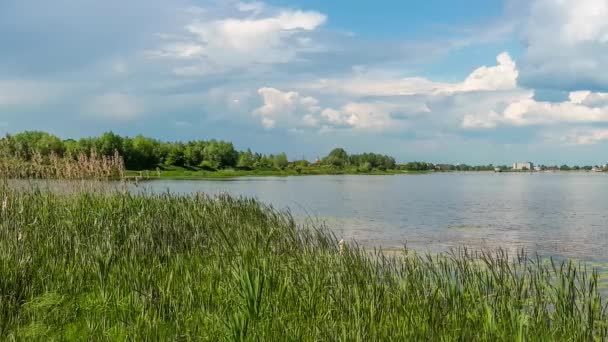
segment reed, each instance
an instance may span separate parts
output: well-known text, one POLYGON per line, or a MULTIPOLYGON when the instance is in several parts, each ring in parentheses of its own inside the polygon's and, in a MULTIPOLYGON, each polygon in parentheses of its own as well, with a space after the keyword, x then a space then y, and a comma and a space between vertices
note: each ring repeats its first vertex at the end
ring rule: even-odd
POLYGON ((4 157, 0 158, 0 177, 7 179, 55 179, 78 180, 86 179, 99 180, 121 179, 124 178, 125 170, 123 159, 117 152, 112 156, 103 156, 93 151, 88 155, 82 153, 77 156, 67 156, 61 157, 53 153, 46 157, 37 152, 33 154, 31 160, 26 160, 10 157, 4 157))
POLYGON ((353 242, 340 242, 322 226, 300 226, 288 212, 280 212, 251 199, 201 195, 187 196, 89 192, 58 193, 36 189, 14 190, 5 185, 0 188, 0 340, 204 340, 373 341, 380 340, 509 341, 540 340, 596 341, 608 339, 608 313, 598 290, 597 273, 571 262, 557 262, 524 255, 510 256, 504 252, 476 253, 463 249, 448 254, 420 256, 406 251, 394 257, 362 249, 353 242))

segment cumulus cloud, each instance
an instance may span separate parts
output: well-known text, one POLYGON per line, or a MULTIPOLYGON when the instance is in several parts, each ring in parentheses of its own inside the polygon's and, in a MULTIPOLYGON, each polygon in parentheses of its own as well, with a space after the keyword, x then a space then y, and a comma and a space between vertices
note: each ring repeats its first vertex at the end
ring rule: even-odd
POLYGON ((497 56, 497 65, 490 67, 483 66, 475 70, 460 84, 455 85, 451 90, 454 92, 481 91, 490 91, 515 89, 517 86, 517 80, 519 73, 516 64, 507 52, 503 52, 497 56))
POLYGON ((293 123, 298 123, 301 119, 301 122, 307 125, 312 125, 315 121, 313 114, 319 111, 318 102, 315 98, 302 96, 298 93, 292 91, 286 92, 273 88, 259 88, 258 93, 263 99, 263 105, 253 112, 254 116, 260 117, 262 125, 268 129, 274 128, 278 121, 293 123))
POLYGON ((446 95, 458 93, 478 91, 491 91, 515 89, 517 86, 518 70, 514 61, 506 51, 497 56, 497 66, 482 66, 473 71, 464 81, 455 83, 437 82, 421 77, 412 77, 400 78, 395 76, 378 73, 360 73, 351 77, 332 79, 322 79, 318 81, 300 85, 300 87, 310 90, 326 91, 354 96, 397 96, 420 95, 446 95))
POLYGON ((571 129, 560 129, 553 131, 545 131, 542 135, 545 140, 549 143, 555 144, 556 143, 568 145, 593 145, 608 141, 608 129, 604 128, 582 127, 571 129))
POLYGON ((180 59, 193 61, 189 65, 176 68, 175 73, 181 76, 198 76, 211 72, 225 71, 236 68, 244 68, 257 64, 269 64, 286 63, 296 58, 298 53, 313 50, 311 40, 305 34, 316 29, 326 21, 326 16, 318 12, 286 9, 274 11, 268 10, 263 3, 256 2, 252 3, 237 3, 238 12, 226 17, 210 16, 204 11, 194 17, 179 36, 168 35, 165 42, 157 49, 148 52, 148 56, 180 59))
POLYGON ((568 100, 559 102, 537 101, 534 97, 535 91, 516 86, 519 91, 514 92, 515 97, 506 102, 499 102, 482 112, 468 113, 464 116, 462 123, 463 128, 474 128, 481 129, 494 128, 499 124, 520 126, 531 125, 543 125, 565 123, 599 123, 608 122, 608 93, 593 92, 588 90, 570 92, 568 100))
POLYGON ((268 129, 275 128, 280 124, 288 129, 301 128, 309 128, 324 131, 331 129, 347 128, 365 131, 380 131, 397 130, 404 127, 404 123, 394 115, 403 109, 399 104, 379 101, 371 102, 348 102, 338 108, 326 107, 321 107, 319 101, 315 97, 303 96, 299 92, 291 91, 286 92, 273 88, 261 88, 257 91, 263 101, 263 105, 253 111, 253 115, 260 118, 262 126, 268 129))
POLYGON ((322 113, 324 117, 329 119, 328 123, 334 125, 344 125, 359 130, 382 131, 398 130, 404 128, 404 124, 392 116, 392 113, 399 109, 394 104, 390 104, 378 102, 352 102, 344 105, 339 111, 331 110, 329 117, 327 109, 322 113))
POLYGON ((302 97, 301 93, 314 93, 325 99, 333 97, 342 99, 336 106, 336 101, 316 100, 314 110, 299 110, 301 120, 305 116, 308 127, 327 129, 349 128, 366 131, 380 131, 403 130, 415 124, 438 129, 454 129, 456 125, 466 129, 494 129, 500 126, 555 125, 566 123, 583 124, 608 122, 608 94, 589 91, 571 92, 568 100, 560 102, 539 101, 535 99, 535 91, 518 85, 519 71, 517 65, 507 52, 497 55, 497 64, 493 66, 482 66, 472 71, 463 81, 451 83, 437 82, 424 78, 411 78, 399 79, 388 76, 380 77, 373 73, 369 74, 355 70, 356 75, 340 79, 324 80, 300 84, 299 91, 283 92, 277 89, 262 88, 259 92, 264 99, 264 105, 254 112, 262 118, 262 124, 267 128, 273 128, 279 120, 288 125, 294 125, 293 115, 296 107, 302 97))
POLYGON ((581 104, 590 107, 608 107, 608 93, 600 93, 588 91, 578 91, 570 93, 570 102, 581 104))
POLYGON ((527 16, 524 22, 522 35, 526 42, 526 48, 521 70, 522 80, 524 85, 536 88, 544 88, 563 89, 572 91, 589 88, 596 90, 608 90, 608 75, 605 71, 608 59, 608 3, 604 0, 583 0, 571 1, 535 0, 520 4, 522 9, 527 7, 527 16))

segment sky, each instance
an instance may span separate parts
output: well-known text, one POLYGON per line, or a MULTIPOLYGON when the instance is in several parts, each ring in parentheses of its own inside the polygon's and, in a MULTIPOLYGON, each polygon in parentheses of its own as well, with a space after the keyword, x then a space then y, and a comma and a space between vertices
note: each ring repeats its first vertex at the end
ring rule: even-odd
POLYGON ((237 148, 269 153, 286 152, 293 159, 313 159, 341 146, 351 153, 375 152, 393 155, 399 162, 419 161, 478 164, 506 164, 526 160, 547 164, 602 164, 608 162, 608 0, 599 0, 435 0, 419 1, 273 0, 248 2, 227 0, 1 0, 0 13, 0 133, 13 133, 25 130, 44 130, 68 139, 93 136, 109 130, 128 136, 142 134, 168 141, 215 138, 234 142, 237 148))

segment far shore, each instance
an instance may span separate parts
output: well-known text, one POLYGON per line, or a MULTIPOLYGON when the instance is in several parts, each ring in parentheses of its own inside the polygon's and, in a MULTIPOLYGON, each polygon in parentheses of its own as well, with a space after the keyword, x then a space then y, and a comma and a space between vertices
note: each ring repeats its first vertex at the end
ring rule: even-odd
POLYGON ((203 170, 172 169, 174 170, 141 170, 143 171, 130 170, 126 171, 125 175, 127 179, 147 180, 170 180, 225 179, 247 177, 287 177, 310 176, 344 175, 377 176, 414 175, 442 173, 537 173, 541 174, 548 173, 603 173, 583 170, 567 170, 569 171, 557 170, 527 171, 511 170, 503 170, 499 172, 486 170, 474 171, 446 171, 432 170, 422 171, 400 170, 375 170, 368 172, 363 172, 355 170, 338 170, 314 169, 297 171, 292 169, 280 170, 236 170, 232 169, 212 171, 203 170))

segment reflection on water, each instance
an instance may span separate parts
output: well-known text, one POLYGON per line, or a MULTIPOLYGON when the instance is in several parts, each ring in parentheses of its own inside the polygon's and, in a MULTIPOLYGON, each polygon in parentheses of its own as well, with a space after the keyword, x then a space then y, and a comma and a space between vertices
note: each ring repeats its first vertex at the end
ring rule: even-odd
POLYGON ((592 173, 440 173, 421 175, 386 176, 320 176, 245 178, 222 180, 188 181, 166 180, 143 183, 129 190, 136 192, 169 192, 183 194, 201 192, 212 194, 223 192, 241 196, 255 197, 280 209, 289 208, 298 219, 317 218, 323 220, 340 238, 355 239, 362 244, 387 248, 398 248, 404 245, 418 250, 437 252, 464 245, 476 248, 503 248, 513 255, 522 248, 533 253, 608 263, 608 175, 592 173))

